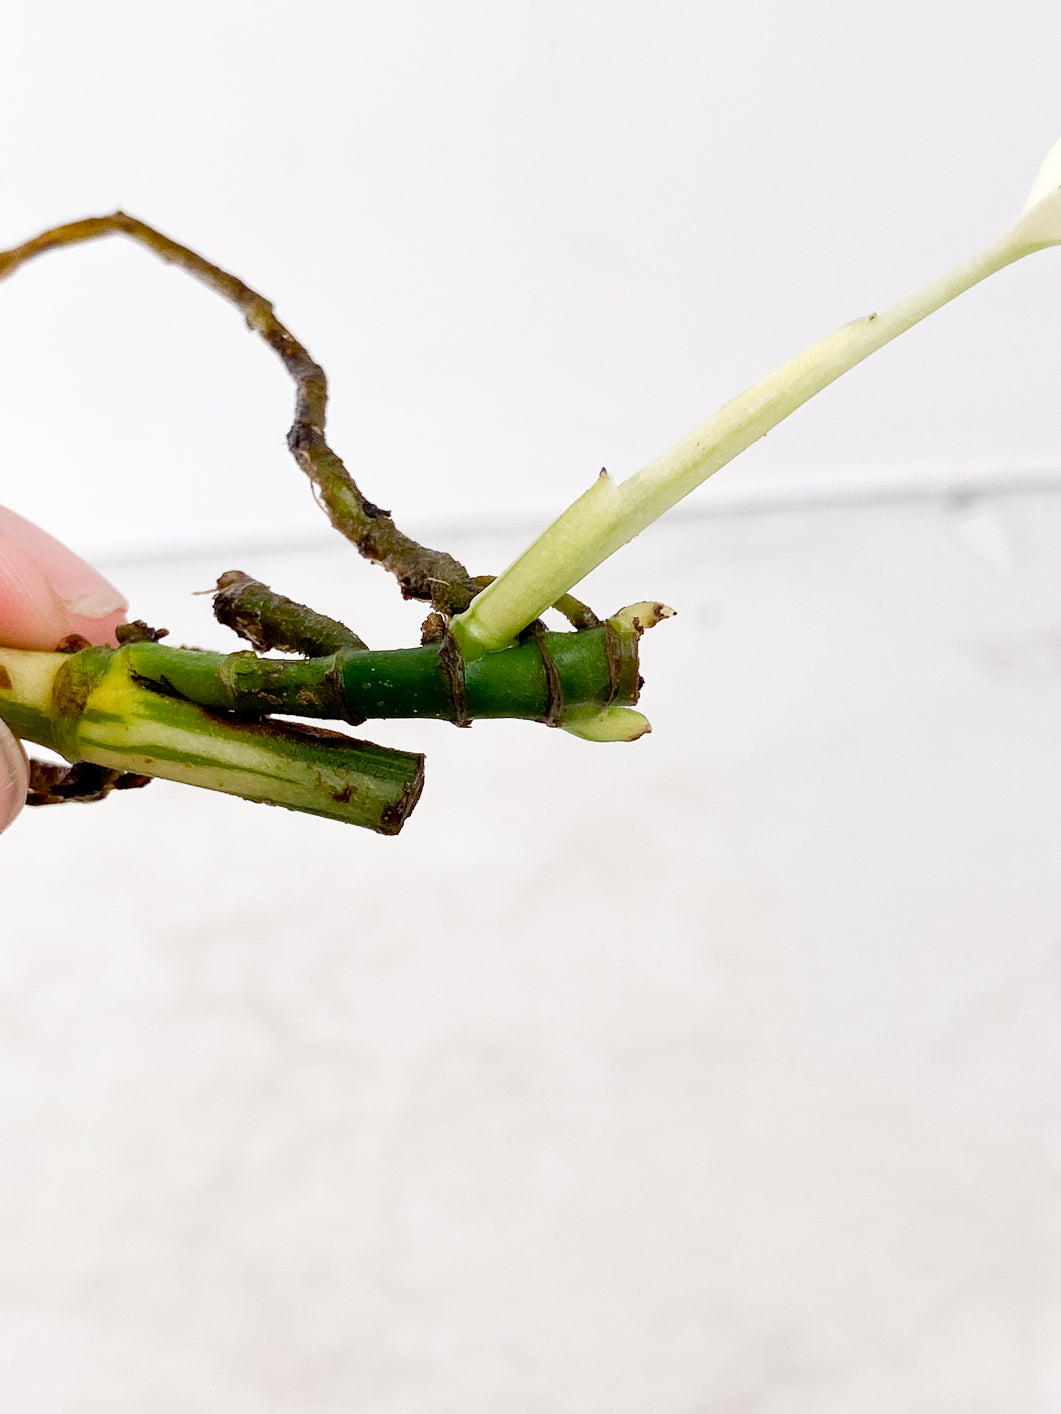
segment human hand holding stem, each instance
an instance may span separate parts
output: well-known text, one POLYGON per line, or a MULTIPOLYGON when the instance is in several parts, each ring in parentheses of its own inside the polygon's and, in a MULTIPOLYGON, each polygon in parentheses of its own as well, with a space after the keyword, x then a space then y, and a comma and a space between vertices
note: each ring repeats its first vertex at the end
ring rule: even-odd
MULTIPOLYGON (((422 648, 370 653, 349 631, 258 586, 246 594, 265 607, 224 618, 256 646, 302 652, 303 662, 281 664, 249 654, 207 655, 131 640, 115 654, 91 648, 58 666, 37 653, 18 661, 1 650, 0 715, 22 734, 111 768, 130 767, 395 832, 419 794, 419 759, 354 742, 343 746, 302 739, 268 715, 276 711, 360 721, 371 716, 435 716, 465 725, 475 716, 534 717, 593 740, 634 740, 649 726, 632 707, 638 695, 637 640, 642 630, 670 613, 660 604, 639 603, 601 623, 569 593, 596 566, 829 383, 956 296, 1028 253, 1061 243, 1061 141, 1048 153, 1015 226, 973 258, 881 314, 858 319, 813 345, 741 394, 645 468, 621 483, 602 476, 494 581, 476 580, 454 558, 418 545, 398 531, 389 515, 364 497, 324 438, 327 386, 323 371, 276 317, 269 303, 228 273, 122 212, 57 228, 0 256, 0 277, 45 250, 115 232, 127 234, 229 298, 282 360, 296 383, 296 413, 288 444, 333 524, 366 556, 394 573, 404 594, 433 604, 422 648), (547 634, 538 618, 552 604, 571 618, 575 633, 547 634), (213 754, 205 773, 188 765, 209 737, 213 754), (285 622, 279 639, 267 625, 278 614, 285 622), (238 719, 254 713, 259 726, 240 729, 238 719), (338 763, 323 782, 324 757, 338 763)), ((252 580, 223 576, 219 603, 230 590, 238 599, 252 580)))
MULTIPOLYGON (((127 602, 113 585, 60 542, 10 510, 0 507, 0 642, 15 648, 49 650, 73 634, 98 644, 114 644, 114 630, 126 617, 127 602)), ((26 755, 16 736, 0 720, 0 833, 11 823, 23 808, 29 787, 29 769, 26 755)))
POLYGON ((554 635, 528 620, 526 641, 467 663, 447 630, 451 616, 468 605, 483 584, 450 556, 417 544, 361 492, 324 437, 328 385, 323 371, 276 316, 270 303, 239 280, 146 224, 119 212, 55 228, 0 255, 0 278, 47 250, 114 233, 130 236, 166 261, 178 265, 231 302, 282 361, 296 384, 296 410, 287 443, 332 523, 365 556, 393 572, 404 596, 432 603, 421 647, 372 653, 347 627, 288 600, 237 571, 219 578, 215 614, 258 649, 299 653, 301 662, 279 661, 245 652, 225 655, 159 646, 156 632, 139 623, 121 627, 118 650, 88 647, 69 656, 0 649, 0 716, 16 735, 51 748, 71 762, 88 762, 114 775, 162 776, 395 834, 415 805, 423 784, 423 757, 282 720, 288 714, 359 723, 369 717, 430 716, 465 725, 477 717, 530 717, 597 740, 632 739, 648 729, 646 719, 629 708, 638 695, 637 638, 664 613, 663 605, 639 604, 603 622, 567 594, 555 604, 576 632, 554 635))

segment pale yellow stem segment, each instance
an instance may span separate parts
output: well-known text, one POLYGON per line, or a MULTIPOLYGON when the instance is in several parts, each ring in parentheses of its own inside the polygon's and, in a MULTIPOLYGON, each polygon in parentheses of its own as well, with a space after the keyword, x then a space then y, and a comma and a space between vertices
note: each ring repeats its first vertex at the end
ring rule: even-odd
POLYGON ((467 656, 502 648, 541 613, 623 545, 819 391, 893 339, 992 274, 1033 251, 1061 241, 1061 147, 1059 142, 1045 161, 1017 226, 977 255, 884 312, 857 319, 797 355, 739 395, 664 453, 625 481, 617 483, 605 473, 453 621, 453 630, 467 656))

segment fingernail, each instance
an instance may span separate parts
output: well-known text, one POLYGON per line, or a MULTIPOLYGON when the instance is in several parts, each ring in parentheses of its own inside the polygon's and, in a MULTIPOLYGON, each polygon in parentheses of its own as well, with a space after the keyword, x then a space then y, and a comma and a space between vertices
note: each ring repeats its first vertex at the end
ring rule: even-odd
POLYGON ((113 586, 93 572, 93 582, 80 593, 64 593, 59 596, 64 607, 73 614, 92 619, 101 619, 128 608, 128 602, 113 586))
POLYGON ((128 603, 115 587, 93 568, 67 547, 37 526, 5 507, 0 507, 0 536, 21 550, 34 564, 46 580, 59 603, 74 617, 102 620, 124 611, 128 603))

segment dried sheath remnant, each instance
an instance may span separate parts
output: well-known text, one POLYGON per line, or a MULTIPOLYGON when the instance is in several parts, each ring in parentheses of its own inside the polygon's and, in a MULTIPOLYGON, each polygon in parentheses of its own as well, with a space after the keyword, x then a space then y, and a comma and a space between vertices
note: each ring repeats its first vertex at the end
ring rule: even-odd
POLYGON ((71 765, 44 762, 31 758, 29 764, 29 790, 26 800, 27 806, 39 806, 73 801, 94 802, 104 799, 112 790, 138 789, 150 784, 152 777, 100 766, 84 761, 71 765))

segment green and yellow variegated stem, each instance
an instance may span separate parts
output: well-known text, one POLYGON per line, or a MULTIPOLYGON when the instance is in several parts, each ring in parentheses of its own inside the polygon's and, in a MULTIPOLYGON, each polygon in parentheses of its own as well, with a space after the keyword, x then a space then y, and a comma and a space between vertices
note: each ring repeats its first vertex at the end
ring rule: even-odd
POLYGON ((538 629, 510 649, 465 662, 451 641, 376 653, 348 647, 318 658, 293 660, 172 648, 154 641, 132 641, 119 648, 90 647, 69 655, 0 648, 0 716, 18 736, 54 750, 72 762, 87 761, 113 769, 185 782, 363 825, 385 833, 395 833, 419 797, 423 758, 274 719, 274 713, 362 722, 365 718, 426 717, 466 724, 474 719, 510 717, 543 721, 592 740, 632 740, 648 731, 648 722, 633 709, 640 688, 637 645, 641 632, 671 612, 659 604, 638 604, 593 628, 563 634, 538 629))
POLYGON ((993 273, 1035 251, 1061 242, 1061 141, 1044 161, 1016 226, 977 255, 884 312, 853 321, 784 364, 741 394, 639 472, 619 484, 605 473, 452 622, 452 632, 467 656, 493 651, 507 644, 548 606, 680 500, 818 392, 887 343, 993 273))
POLYGON ((397 833, 419 798, 423 783, 423 757, 295 724, 222 717, 195 703, 167 696, 137 680, 129 670, 128 649, 89 648, 70 656, 0 648, 0 716, 19 737, 56 751, 71 762, 90 761, 105 767, 173 780, 359 825, 386 834, 397 833))

